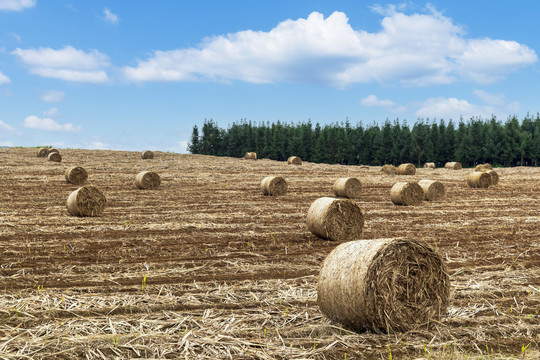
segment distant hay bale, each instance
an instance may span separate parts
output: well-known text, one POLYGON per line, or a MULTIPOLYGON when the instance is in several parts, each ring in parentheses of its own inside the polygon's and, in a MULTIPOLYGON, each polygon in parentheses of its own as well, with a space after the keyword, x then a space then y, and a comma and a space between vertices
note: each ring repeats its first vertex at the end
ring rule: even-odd
POLYGON ((320 310, 329 318, 351 329, 362 331, 367 330, 379 333, 404 332, 440 319, 447 311, 450 295, 450 281, 448 272, 441 256, 423 241, 403 239, 376 239, 346 242, 336 247, 324 260, 319 274, 317 288, 317 300, 320 310))
POLYGON ((49 154, 55 152, 59 153, 59 150, 55 148, 50 148, 49 150, 49 154))
POLYGON ((257 160, 257 154, 254 152, 246 152, 244 158, 248 160, 257 160))
POLYGON ((462 166, 460 162, 448 162, 445 164, 445 168, 447 169, 456 170, 461 170, 462 168, 462 166))
POLYGON ((334 193, 337 197, 341 197, 352 198, 359 197, 362 189, 362 185, 359 179, 354 177, 350 177, 348 178, 339 178, 333 185, 333 189, 334 193))
POLYGON ((49 161, 56 162, 60 162, 62 161, 62 157, 59 152, 51 152, 53 153, 49 153, 47 158, 48 158, 49 161))
POLYGON ((489 170, 485 172, 490 175, 491 179, 491 185, 497 185, 499 181, 499 177, 498 173, 494 170, 489 170))
POLYGON ((38 148, 37 155, 39 157, 47 157, 49 153, 49 149, 47 148, 40 148, 39 150, 38 148))
POLYGON ((427 162, 429 163, 425 163, 423 167, 426 168, 434 168, 432 169, 436 168, 436 167, 435 163, 431 162, 427 162))
POLYGON ((364 222, 364 213, 356 203, 348 199, 340 199, 329 197, 323 197, 314 201, 311 205, 307 213, 306 223, 310 232, 319 237, 330 240, 339 241, 358 239, 362 237, 364 222))
POLYGON ((387 164, 382 166, 381 172, 391 175, 396 175, 397 173, 397 169, 396 167, 392 165, 387 164))
POLYGON ((424 198, 424 192, 419 184, 415 182, 396 182, 392 187, 390 193, 391 200, 394 204, 399 205, 403 205, 407 206, 420 204, 424 198))
POLYGON ((153 190, 159 187, 161 183, 161 179, 159 175, 155 172, 147 171, 143 171, 136 175, 135 182, 136 186, 140 189, 149 190, 153 190))
POLYGON ((261 185, 261 190, 263 195, 270 196, 284 196, 287 192, 288 186, 284 178, 280 176, 268 176, 262 180, 261 185))
POLYGON ((146 151, 143 151, 141 155, 142 157, 142 159, 152 159, 154 158, 154 154, 153 152, 149 150, 144 150, 146 151))
POLYGON ((80 185, 84 183, 88 178, 88 174, 86 170, 83 168, 79 166, 73 166, 69 168, 68 168, 65 173, 65 178, 67 182, 76 185, 80 185))
POLYGON ((442 199, 445 195, 445 190, 444 186, 441 182, 432 180, 424 180, 417 181, 424 193, 424 200, 431 201, 437 201, 442 199))
POLYGON ((79 188, 71 193, 67 200, 67 207, 70 214, 74 216, 99 216, 103 211, 107 202, 106 198, 102 191, 96 187, 91 185, 87 185, 79 188))
POLYGON ((302 165, 302 159, 300 157, 296 156, 292 156, 288 158, 287 163, 289 164, 298 165, 302 165))
POLYGON ((467 183, 470 187, 475 188, 488 188, 491 184, 491 175, 486 172, 480 172, 474 171, 468 174, 467 183))
POLYGON ((413 164, 409 163, 405 163, 407 164, 402 164, 398 166, 397 171, 398 175, 414 175, 416 172, 416 168, 413 164))

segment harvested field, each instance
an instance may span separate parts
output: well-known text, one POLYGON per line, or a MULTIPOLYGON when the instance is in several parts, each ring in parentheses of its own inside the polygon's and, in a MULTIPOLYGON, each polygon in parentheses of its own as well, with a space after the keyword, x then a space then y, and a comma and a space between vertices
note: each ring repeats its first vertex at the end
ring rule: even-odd
POLYGON ((300 167, 263 159, 258 161, 156 152, 151 169, 161 174, 161 186, 154 191, 138 191, 133 186, 133 174, 147 169, 148 164, 138 152, 63 149, 64 160, 61 165, 35 157, 37 149, 0 149, 0 244, 2 249, 0 287, 0 358, 84 358, 317 359, 392 358, 483 359, 523 358, 536 360, 540 354, 540 292, 539 189, 540 168, 497 168, 501 180, 498 186, 479 191, 468 187, 466 180, 471 169, 450 171, 443 169, 419 169, 405 180, 414 182, 426 177, 443 183, 446 191, 445 202, 426 202, 414 207, 399 207, 390 202, 389 193, 395 179, 380 172, 381 168, 303 163, 300 167), (306 211, 315 199, 332 195, 332 185, 338 177, 359 177, 364 190, 356 202, 365 212, 364 239, 401 237, 424 240, 440 253, 450 274, 451 298, 447 315, 429 329, 423 327, 405 333, 383 334, 351 332, 328 320, 317 307, 316 281, 323 259, 341 242, 322 240, 311 234, 305 224, 306 211), (69 215, 64 201, 77 186, 65 182, 64 169, 75 165, 84 167, 91 175, 91 182, 107 195, 108 203, 101 217, 80 218, 69 215), (260 180, 270 173, 280 174, 288 180, 287 197, 261 197, 260 180))

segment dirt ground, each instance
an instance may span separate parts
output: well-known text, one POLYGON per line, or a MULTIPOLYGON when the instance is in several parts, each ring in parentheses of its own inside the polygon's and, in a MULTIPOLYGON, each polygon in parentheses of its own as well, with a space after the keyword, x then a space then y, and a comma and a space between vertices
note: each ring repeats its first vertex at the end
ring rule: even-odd
POLYGON ((143 160, 138 152, 60 149, 64 161, 55 163, 36 157, 36 149, 0 149, 0 358, 75 358, 101 359, 118 358, 257 359, 395 359, 412 358, 439 359, 514 358, 537 359, 540 355, 540 168, 499 168, 500 183, 488 189, 471 189, 465 184, 469 170, 419 169, 413 176, 393 176, 380 173, 380 168, 306 163, 299 166, 268 160, 249 160, 156 152, 153 160, 143 160), (452 300, 445 318, 429 327, 391 335, 351 332, 326 319, 316 306, 316 282, 322 260, 339 242, 322 240, 309 233, 304 220, 310 204, 319 197, 332 195, 331 188, 337 177, 356 176, 363 182, 363 195, 356 201, 366 213, 364 238, 401 237, 425 240, 444 257, 452 283, 452 300), (101 217, 79 218, 67 214, 66 198, 78 187, 65 182, 64 171, 72 165, 82 166, 89 172, 89 182, 103 190, 109 201, 101 217), (390 188, 397 180, 435 179, 444 183, 447 194, 444 201, 412 207, 394 206, 389 197, 390 188), (269 175, 282 175, 290 185, 287 196, 265 198, 260 191, 260 180, 269 175), (143 170, 157 171, 163 181, 158 191, 138 190, 134 184, 134 175, 143 170))

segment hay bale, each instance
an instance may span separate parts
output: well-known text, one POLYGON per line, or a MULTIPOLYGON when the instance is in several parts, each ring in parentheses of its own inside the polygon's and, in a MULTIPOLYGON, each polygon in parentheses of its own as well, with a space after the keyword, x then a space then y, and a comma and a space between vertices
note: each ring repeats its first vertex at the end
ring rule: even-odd
POLYGON ((445 164, 445 168, 447 169, 454 170, 461 170, 462 168, 462 166, 460 162, 448 162, 445 164))
POLYGON ((342 241, 347 240, 360 239, 363 233, 364 219, 364 213, 356 203, 348 199, 340 199, 329 197, 322 197, 312 203, 307 213, 306 223, 309 230, 315 235, 325 239, 342 241))
POLYGON ((377 239, 346 242, 335 248, 324 261, 319 274, 317 289, 317 301, 320 309, 328 318, 354 330, 369 330, 378 333, 404 332, 440 319, 447 311, 450 295, 450 279, 442 258, 432 248, 422 241, 403 239, 377 239))
POLYGON ((397 169, 395 166, 386 164, 387 165, 383 165, 381 172, 391 175, 396 175, 397 173, 397 169))
POLYGON ((479 164, 475 167, 475 171, 485 171, 492 170, 493 168, 491 164, 487 163, 485 164, 479 164))
POLYGON ((257 160, 257 154, 254 152, 246 152, 244 158, 248 160, 257 160))
POLYGON ((91 185, 87 185, 81 187, 70 194, 66 203, 69 213, 74 216, 99 216, 103 211, 107 202, 106 198, 102 191, 96 187, 91 185))
POLYGON ((487 170, 486 173, 490 175, 491 179, 491 185, 497 185, 499 181, 499 177, 498 173, 494 170, 487 170))
POLYGON ((286 194, 288 186, 284 178, 280 176, 268 176, 262 180, 261 185, 261 190, 263 195, 272 196, 281 196, 286 194))
POLYGON ((432 168, 432 169, 436 168, 436 167, 435 163, 431 162, 427 162, 429 163, 425 163, 423 167, 426 168, 432 168))
POLYGON ((468 174, 467 183, 470 187, 475 188, 488 188, 491 184, 491 175, 486 172, 480 172, 474 171, 468 174))
POLYGON ((83 184, 88 178, 88 175, 87 171, 83 168, 79 166, 71 166, 73 167, 68 168, 65 173, 65 178, 67 182, 72 184, 79 185, 83 184))
POLYGON ((147 171, 143 171, 136 175, 135 180, 135 184, 139 189, 150 190, 155 190, 160 186, 161 182, 160 175, 155 172, 147 171))
POLYGON ((288 158, 287 163, 289 164, 298 165, 302 165, 302 159, 300 157, 296 156, 292 156, 288 158))
POLYGON ((333 189, 334 193, 337 197, 341 197, 352 198, 359 197, 362 189, 362 185, 359 179, 352 177, 347 178, 339 178, 333 185, 333 189))
POLYGON ((60 162, 62 161, 62 157, 59 152, 51 152, 53 153, 49 153, 47 158, 48 158, 49 161, 56 162, 60 162))
POLYGON ((390 192, 390 196, 393 203, 397 205, 403 205, 407 206, 412 205, 418 205, 423 201, 424 197, 424 193, 422 189, 418 183, 414 182, 396 182, 392 187, 390 192))
POLYGON ((49 149, 47 148, 42 148, 38 149, 37 153, 37 157, 47 157, 49 153, 49 149))
POLYGON ((397 170, 397 174, 400 175, 414 175, 416 172, 416 168, 413 164, 409 163, 405 163, 407 164, 402 164, 398 166, 397 170))
POLYGON ((142 159, 152 159, 154 158, 154 154, 153 152, 149 150, 144 150, 146 151, 143 151, 141 155, 142 157, 142 159))
POLYGON ((55 148, 50 148, 49 150, 49 154, 55 152, 59 153, 59 150, 55 148))
POLYGON ((418 184, 422 189, 424 193, 424 200, 431 201, 437 201, 442 199, 445 195, 445 190, 444 186, 441 182, 432 180, 424 180, 419 180, 418 184))

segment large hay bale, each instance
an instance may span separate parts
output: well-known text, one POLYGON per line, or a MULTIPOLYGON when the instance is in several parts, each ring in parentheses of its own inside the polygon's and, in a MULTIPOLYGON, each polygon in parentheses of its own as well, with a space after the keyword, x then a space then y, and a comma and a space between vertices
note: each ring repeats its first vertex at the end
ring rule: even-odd
POLYGON ((418 180, 418 184, 422 189, 424 193, 424 200, 431 201, 437 201, 442 199, 445 195, 445 190, 444 186, 441 182, 433 180, 428 180, 424 179, 419 181, 418 180))
POLYGON ((480 172, 474 171, 468 174, 467 183, 470 187, 475 188, 488 188, 491 184, 491 175, 486 172, 480 172))
POLYGON ((152 159, 154 158, 154 154, 153 152, 149 150, 144 150, 146 151, 143 151, 141 155, 142 159, 152 159))
POLYGON ((257 154, 254 152, 246 152, 244 158, 248 160, 257 160, 257 154))
POLYGON ((491 164, 487 163, 485 164, 479 164, 475 167, 475 171, 485 171, 492 170, 493 168, 491 164))
POLYGON ((62 161, 62 157, 59 152, 51 152, 53 153, 49 153, 47 157, 48 159, 48 161, 56 162, 60 162, 62 161))
POLYGON ((335 248, 324 261, 320 271, 317 287, 317 301, 321 311, 330 319, 354 330, 369 330, 379 333, 404 332, 440 319, 446 313, 450 296, 450 278, 440 255, 422 241, 403 239, 376 239, 355 241, 344 243, 335 248))
POLYGON ((394 204, 399 205, 403 205, 407 206, 412 205, 418 205, 423 201, 424 197, 424 192, 419 184, 415 182, 396 182, 392 187, 390 193, 391 200, 394 204))
POLYGON ((302 165, 302 159, 300 157, 296 156, 292 156, 288 158, 287 163, 289 164, 298 165, 302 165))
POLYGON ((47 157, 49 153, 49 149, 47 148, 42 148, 38 149, 37 153, 37 157, 47 157))
POLYGON ((409 163, 405 163, 407 164, 402 164, 398 166, 397 170, 397 174, 400 175, 414 175, 416 172, 416 168, 413 164, 409 163))
POLYGON ((447 169, 456 170, 461 170, 462 168, 462 166, 460 162, 448 162, 445 164, 445 168, 447 169))
POLYGON ((423 167, 426 168, 434 168, 432 169, 436 168, 436 166, 434 162, 427 162, 429 163, 425 163, 423 167))
POLYGON ((140 189, 148 190, 152 190, 156 189, 160 186, 161 182, 160 175, 155 172, 147 171, 143 171, 136 175, 135 180, 135 185, 140 189))
POLYGON ((86 170, 83 168, 79 166, 73 166, 69 168, 68 168, 65 173, 65 178, 67 182, 76 185, 80 185, 84 183, 88 178, 88 174, 86 170))
POLYGON ((50 148, 49 150, 49 154, 55 152, 59 153, 59 150, 55 148, 50 148))
POLYGON ((491 179, 491 185, 497 185, 499 181, 499 177, 498 173, 494 170, 487 170, 486 173, 490 175, 491 179))
POLYGON ((287 193, 288 186, 284 178, 280 176, 268 176, 262 180, 261 185, 261 190, 264 195, 271 196, 281 196, 287 193))
POLYGON ((68 198, 66 203, 69 213, 74 216, 99 216, 103 211, 107 202, 107 200, 103 192, 95 186, 90 185, 86 185, 72 192, 68 198))
POLYGON ((364 213, 356 203, 348 199, 340 199, 329 197, 322 197, 312 203, 307 213, 306 223, 309 230, 315 235, 322 238, 332 240, 338 240, 340 241, 358 239, 362 237, 364 222, 364 213))
POLYGON ((382 166, 381 172, 391 175, 396 175, 397 173, 397 169, 396 167, 392 165, 387 164, 382 166))
POLYGON ((339 197, 354 198, 359 197, 362 189, 362 185, 359 179, 352 177, 347 178, 339 178, 333 185, 333 190, 335 195, 339 197))

